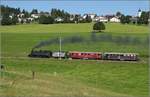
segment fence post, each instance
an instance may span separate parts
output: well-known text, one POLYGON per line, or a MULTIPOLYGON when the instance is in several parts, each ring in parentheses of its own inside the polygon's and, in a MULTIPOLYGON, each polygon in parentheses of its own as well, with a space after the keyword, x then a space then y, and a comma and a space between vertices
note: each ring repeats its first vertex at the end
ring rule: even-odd
POLYGON ((32 71, 32 77, 34 80, 35 76, 35 71, 32 71))

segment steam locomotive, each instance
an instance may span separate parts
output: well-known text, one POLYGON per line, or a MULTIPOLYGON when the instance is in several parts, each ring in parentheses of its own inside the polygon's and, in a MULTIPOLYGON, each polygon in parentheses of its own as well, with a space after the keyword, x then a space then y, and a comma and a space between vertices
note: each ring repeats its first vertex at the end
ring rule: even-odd
POLYGON ((45 50, 41 50, 37 51, 36 50, 32 50, 30 54, 27 56, 31 57, 35 57, 44 58, 48 58, 52 57, 52 51, 45 50))
POLYGON ((135 53, 124 53, 108 52, 103 53, 101 52, 87 52, 71 51, 67 52, 63 51, 59 52, 61 51, 54 52, 46 50, 40 50, 38 51, 32 50, 30 54, 27 56, 32 57, 47 58, 60 58, 73 59, 77 59, 92 60, 111 60, 126 61, 138 61, 139 59, 139 54, 135 53))

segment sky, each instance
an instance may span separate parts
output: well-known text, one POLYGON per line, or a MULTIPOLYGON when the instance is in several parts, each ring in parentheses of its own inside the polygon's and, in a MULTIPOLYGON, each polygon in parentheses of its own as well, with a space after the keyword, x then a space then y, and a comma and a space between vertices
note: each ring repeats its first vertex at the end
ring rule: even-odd
POLYGON ((18 8, 18 7, 22 9, 20 10, 24 9, 28 11, 30 11, 34 8, 39 10, 40 11, 46 11, 50 12, 51 9, 54 8, 62 9, 70 13, 74 14, 78 14, 78 13, 83 15, 85 13, 96 13, 98 15, 114 14, 118 11, 126 15, 131 15, 135 16, 137 15, 137 11, 140 9, 144 11, 148 11, 149 9, 149 0, 130 0, 104 0, 106 1, 102 0, 81 0, 83 1, 77 0, 73 0, 75 1, 69 0, 42 0, 21 0, 23 1, 15 0, 1 0, 1 4, 3 5, 7 5, 11 7, 18 8))

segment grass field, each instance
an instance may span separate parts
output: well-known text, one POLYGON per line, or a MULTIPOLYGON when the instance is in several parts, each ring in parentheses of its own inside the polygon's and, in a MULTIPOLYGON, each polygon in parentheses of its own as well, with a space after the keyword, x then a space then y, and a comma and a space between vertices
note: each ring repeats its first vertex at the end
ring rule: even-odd
MULTIPOLYGON (((125 25, 118 24, 114 23, 107 23, 105 32, 100 33, 96 33, 97 40, 95 41, 91 39, 92 23, 86 23, 84 24, 58 24, 48 25, 30 24, 26 25, 6 26, 0 26, 1 40, 1 63, 5 65, 5 70, 3 73, 3 78, 0 79, 0 96, 23 96, 21 95, 30 96, 42 95, 47 96, 71 96, 69 95, 78 96, 148 96, 148 34, 148 30, 149 30, 147 26, 125 25), (111 52, 132 52, 140 54, 140 61, 136 62, 126 62, 106 61, 84 60, 64 60, 33 58, 28 58, 27 56, 30 52, 33 47, 41 41, 52 39, 58 37, 60 32, 63 39, 67 37, 75 36, 77 35, 82 37, 85 40, 81 42, 69 43, 63 43, 62 49, 66 51, 71 50, 88 51, 111 52), (121 41, 118 39, 123 39, 128 37, 132 40, 128 41, 121 41), (32 79, 32 71, 35 71, 35 80, 32 79)), ((41 49, 59 50, 58 42, 50 45, 40 48, 41 49)))

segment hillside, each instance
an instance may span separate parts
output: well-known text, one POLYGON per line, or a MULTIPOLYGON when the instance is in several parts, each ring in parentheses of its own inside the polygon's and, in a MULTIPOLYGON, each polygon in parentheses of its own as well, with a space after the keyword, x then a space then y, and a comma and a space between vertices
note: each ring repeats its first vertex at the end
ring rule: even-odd
MULTIPOLYGON (((113 23, 109 23, 105 24, 107 29, 102 33, 96 33, 97 40, 92 40, 92 35, 91 33, 93 24, 84 23, 86 24, 59 24, 47 25, 31 24, 27 25, 5 26, 0 26, 1 40, 1 61, 5 66, 5 71, 3 74, 3 78, 0 78, 0 96, 23 96, 21 95, 30 96, 38 96, 42 95, 49 96, 67 96, 65 95, 72 96, 118 96, 148 96, 148 32, 148 26, 124 25, 113 23), (65 51, 75 50, 80 51, 88 51, 111 52, 132 52, 140 54, 140 61, 136 62, 111 61, 81 60, 65 60, 34 58, 28 58, 27 56, 30 52, 33 47, 41 41, 52 39, 59 37, 61 35, 63 39, 74 36, 81 36, 84 40, 81 42, 74 42, 76 43, 69 42, 63 44, 62 49, 65 51), (35 79, 32 79, 32 71, 35 71, 35 79), (129 38, 131 40, 125 40, 129 38)), ((59 47, 58 43, 54 43, 37 49, 45 49, 58 51, 59 47)))

